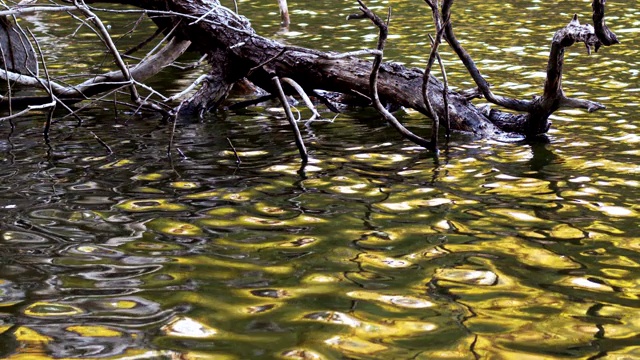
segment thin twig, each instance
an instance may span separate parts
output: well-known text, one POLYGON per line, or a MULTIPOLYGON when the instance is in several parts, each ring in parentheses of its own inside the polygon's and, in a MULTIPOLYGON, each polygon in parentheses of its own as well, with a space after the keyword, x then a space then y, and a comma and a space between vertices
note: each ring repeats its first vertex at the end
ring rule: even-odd
POLYGON ((173 146, 175 131, 178 117, 180 113, 180 111, 185 101, 182 101, 177 107, 174 112, 173 116, 170 117, 173 119, 172 129, 170 137, 170 140, 167 149, 167 156, 171 158, 171 150, 173 146))
POLYGON ((263 62, 253 67, 248 71, 247 76, 249 76, 256 70, 264 66, 278 58, 288 50, 287 47, 283 47, 279 53, 263 62))
POLYGON ((195 80, 195 81, 182 91, 174 95, 164 99, 164 102, 170 102, 178 99, 184 96, 188 93, 205 80, 213 80, 210 75, 202 75, 195 80))
POLYGON ((144 62, 145 61, 156 52, 157 49, 171 37, 182 21, 180 19, 173 28, 166 34, 164 38, 155 45, 143 58, 140 62, 144 62))
POLYGON ((130 55, 136 52, 152 41, 159 35, 164 31, 164 29, 159 27, 154 33, 146 39, 141 42, 137 45, 124 52, 124 55, 130 55))
MULTIPOLYGON (((490 85, 482 75, 471 57, 462 46, 457 39, 453 31, 453 27, 450 20, 444 24, 445 32, 445 39, 456 53, 467 69, 467 70, 486 99, 490 102, 504 107, 508 109, 520 111, 528 111, 532 110, 533 105, 532 101, 527 101, 496 95, 490 90, 490 85)), ((442 19, 449 19, 450 17, 453 0, 444 0, 442 7, 442 19)))
POLYGON ((50 108, 50 111, 47 117, 44 129, 44 134, 45 138, 48 138, 49 131, 51 127, 51 123, 53 115, 55 108, 56 101, 51 84, 51 80, 43 53, 38 40, 30 29, 26 28, 29 34, 33 40, 36 46, 42 65, 48 85, 47 91, 50 97, 51 102, 53 102, 54 106, 50 108))
POLYGON ((96 135, 93 131, 89 131, 89 132, 107 151, 109 156, 113 154, 113 152, 109 145, 104 142, 101 138, 96 135))
POLYGON ((431 7, 436 28, 436 36, 435 40, 429 35, 432 40, 431 44, 431 48, 427 64, 423 75, 422 92, 423 101, 427 108, 433 119, 431 141, 437 148, 437 142, 439 126, 439 115, 434 110, 429 95, 429 80, 432 68, 436 58, 438 57, 438 48, 441 42, 444 31, 443 21, 438 10, 439 1, 437 0, 434 2, 430 0, 425 0, 427 4, 431 7))
POLYGON ((65 6, 54 5, 50 6, 42 6, 20 7, 13 7, 7 10, 0 11, 0 16, 7 16, 11 15, 18 16, 32 13, 45 12, 66 12, 76 10, 76 6, 65 6))
POLYGON ((43 109, 50 108, 56 105, 56 101, 52 101, 52 102, 44 104, 36 105, 31 105, 27 106, 27 108, 13 114, 12 115, 0 118, 0 122, 13 119, 21 116, 33 110, 38 110, 43 109))
POLYGON ((238 154, 236 149, 232 143, 229 137, 226 138, 226 139, 232 150, 236 158, 236 164, 241 164, 241 160, 238 154))
POLYGON ((272 81, 274 84, 278 93, 280 100, 285 111, 286 116, 294 132, 295 140, 296 145, 299 151, 302 162, 306 164, 308 161, 308 156, 306 148, 302 139, 301 134, 292 113, 279 79, 277 76, 273 76, 272 81))
POLYGON ((281 80, 292 86, 301 97, 305 103, 306 105, 311 111, 313 115, 311 119, 310 120, 321 117, 314 105, 304 90, 298 83, 293 80, 289 78, 283 77, 281 80))
MULTIPOLYGON (((438 62, 441 72, 443 79, 442 84, 443 82, 443 88, 442 92, 443 96, 443 100, 445 124, 446 136, 448 140, 451 134, 450 117, 449 105, 448 96, 449 89, 448 84, 448 79, 444 64, 438 52, 436 52, 436 58, 438 62)), ((429 36, 432 42, 434 42, 430 35, 429 36)))

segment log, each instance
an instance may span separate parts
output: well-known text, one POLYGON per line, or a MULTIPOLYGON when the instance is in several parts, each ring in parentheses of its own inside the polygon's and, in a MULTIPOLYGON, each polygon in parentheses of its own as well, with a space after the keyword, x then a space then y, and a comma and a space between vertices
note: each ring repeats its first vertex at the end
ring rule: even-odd
MULTIPOLYGON (((236 83, 250 81, 272 94, 278 94, 272 78, 287 78, 296 83, 307 93, 312 94, 319 90, 339 93, 362 100, 375 107, 404 136, 417 143, 436 150, 435 144, 426 142, 419 136, 409 136, 410 132, 400 124, 394 124, 377 103, 414 109, 428 117, 448 119, 452 130, 468 132, 484 137, 500 136, 507 132, 533 138, 547 132, 550 125, 549 116, 561 107, 576 107, 593 111, 603 108, 602 104, 586 100, 565 97, 562 87, 562 74, 565 49, 577 42, 585 43, 588 50, 618 43, 618 39, 605 24, 604 0, 592 0, 594 26, 580 24, 576 16, 553 36, 547 70, 547 76, 542 94, 531 100, 512 99, 493 93, 472 58, 463 48, 454 33, 454 19, 450 18, 454 0, 444 0, 439 15, 433 1, 425 0, 432 8, 437 29, 441 29, 436 39, 443 38, 458 56, 477 86, 477 91, 454 92, 448 89, 438 79, 421 69, 409 68, 393 62, 378 64, 357 56, 372 55, 381 60, 383 48, 343 54, 285 45, 257 34, 246 18, 221 5, 217 0, 102 0, 84 1, 74 0, 75 10, 87 14, 86 3, 111 3, 131 5, 143 9, 165 33, 175 37, 169 45, 162 52, 163 66, 177 57, 191 43, 190 49, 206 55, 210 64, 209 75, 202 77, 202 86, 192 97, 176 106, 184 114, 201 114, 218 108, 236 83), (471 101, 470 92, 482 96, 488 101, 511 112, 477 107, 471 101)), ((129 87, 135 93, 134 81, 151 76, 160 70, 147 61, 133 66, 129 72, 123 68, 74 86, 63 86, 35 76, 17 76, 10 71, 0 70, 0 77, 32 86, 47 86, 60 101, 78 101, 115 88, 129 87)), ((55 7, 27 6, 0 11, 0 16, 12 15, 16 16, 45 9, 52 12, 55 7)), ((166 108, 165 103, 147 107, 161 111, 166 108)), ((61 11, 74 11, 74 6, 58 6, 61 11)), ((436 53, 439 40, 434 42, 430 60, 436 53)), ((119 57, 112 45, 111 50, 116 61, 119 57)), ((367 6, 359 0, 363 12, 367 6)), ((301 91, 290 88, 290 93, 301 91)))

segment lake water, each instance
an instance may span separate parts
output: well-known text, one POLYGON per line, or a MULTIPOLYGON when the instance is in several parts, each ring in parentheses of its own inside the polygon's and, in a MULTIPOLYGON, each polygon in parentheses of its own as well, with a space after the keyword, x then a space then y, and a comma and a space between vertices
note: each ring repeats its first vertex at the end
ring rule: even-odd
MULTIPOLYGON (((267 103, 237 111, 221 111, 200 121, 177 124, 171 158, 166 155, 173 127, 153 117, 135 117, 123 108, 115 114, 110 101, 80 113, 83 124, 59 111, 47 143, 41 133, 45 115, 35 113, 0 126, 0 357, 15 359, 56 358, 201 359, 627 359, 640 358, 640 139, 639 126, 640 12, 637 2, 609 1, 608 22, 623 43, 589 56, 581 45, 568 49, 564 84, 567 94, 603 102, 608 108, 591 114, 576 109, 556 112, 547 144, 508 143, 456 133, 437 157, 402 139, 370 109, 352 109, 332 121, 299 124, 312 160, 302 171, 292 135, 278 103, 267 103), (113 149, 112 156, 94 139, 94 133, 113 149), (232 141, 242 162, 238 166, 226 137, 232 141)), ((577 12, 586 23, 590 15, 590 1, 468 1, 454 5, 453 23, 458 35, 498 93, 526 98, 541 92, 550 37, 577 12)), ((368 22, 345 22, 346 15, 357 10, 355 2, 289 2, 293 25, 281 32, 275 1, 237 3, 259 33, 296 45, 343 51, 375 46, 375 30, 368 22)), ((77 26, 66 14, 27 17, 46 48, 48 64, 55 76, 97 72, 110 68, 109 62, 86 27, 70 38, 77 26)), ((432 25, 425 3, 394 0, 387 59, 414 66, 423 66, 432 25)), ((150 84, 172 95, 207 69, 184 72, 172 70, 150 84)), ((470 88, 472 82, 446 45, 441 48, 452 86, 470 88)), ((402 110, 397 116, 413 130, 428 137, 430 122, 414 112, 402 110)), ((118 45, 125 49, 153 31, 151 23, 143 21, 136 34, 123 36, 118 45)), ((114 34, 123 34, 138 18, 134 16, 110 20, 114 34)), ((370 2, 372 9, 384 13, 387 2, 370 2)), ((303 118, 311 114, 300 106, 303 118)), ((327 120, 334 116, 321 108, 327 120)))

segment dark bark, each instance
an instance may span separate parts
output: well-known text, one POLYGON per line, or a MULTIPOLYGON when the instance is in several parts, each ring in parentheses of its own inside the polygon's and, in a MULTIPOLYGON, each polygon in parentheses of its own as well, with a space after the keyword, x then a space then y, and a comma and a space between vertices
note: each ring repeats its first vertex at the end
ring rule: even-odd
POLYGON ((30 74, 38 75, 38 65, 35 52, 31 43, 24 33, 23 33, 15 26, 13 22, 6 17, 0 15, 0 69, 5 69, 16 73, 29 75, 30 74))

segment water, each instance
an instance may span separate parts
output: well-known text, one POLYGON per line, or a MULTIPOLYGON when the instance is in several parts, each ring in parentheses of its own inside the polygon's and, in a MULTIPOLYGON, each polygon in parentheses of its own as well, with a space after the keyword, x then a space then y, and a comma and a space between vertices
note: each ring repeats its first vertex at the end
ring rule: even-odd
MULTIPOLYGON (((59 119, 53 126, 48 147, 41 134, 42 114, 0 124, 0 307, 0 358, 89 358, 352 359, 596 358, 619 359, 640 357, 640 266, 638 114, 638 40, 640 9, 611 2, 609 23, 623 42, 588 58, 580 46, 568 50, 564 87, 569 94, 604 102, 608 108, 593 114, 572 110, 556 112, 548 144, 513 144, 456 134, 437 158, 402 140, 370 110, 344 113, 332 123, 314 123, 300 127, 313 160, 302 172, 290 129, 276 103, 212 115, 202 121, 177 125, 171 159, 165 155, 172 128, 155 118, 135 118, 122 109, 116 120, 110 104, 83 112, 82 127, 72 118, 59 119), (96 134, 114 150, 112 156, 93 138, 96 134), (226 138, 230 138, 242 161, 238 166, 226 138)), ((589 1, 541 3, 521 0, 508 3, 471 1, 455 4, 456 31, 499 93, 527 96, 540 92, 548 39, 577 12, 588 18, 589 1)), ((288 33, 279 32, 276 4, 238 3, 260 33, 300 45, 348 50, 374 43, 369 23, 342 21, 355 4, 317 1, 310 4, 290 2, 293 25, 288 33)), ((424 64, 428 12, 421 3, 395 2, 388 58, 418 67, 424 64)), ((107 66, 99 52, 90 53, 91 66, 81 66, 53 48, 50 62, 59 61, 59 73, 89 72, 107 66)), ((153 85, 175 92, 201 73, 195 70, 186 76, 175 70, 153 85)), ((471 84, 446 47, 443 51, 452 83, 463 89, 471 84)), ((38 31, 49 36, 69 35, 76 26, 60 20, 57 27, 46 21, 38 31)), ((398 114, 410 127, 426 134, 430 125, 417 113, 398 114)), ((70 40, 69 49, 96 51, 89 35, 70 40)), ((131 18, 112 22, 132 26, 131 18)), ((386 3, 371 3, 380 12, 386 3)), ((121 40, 133 44, 136 37, 121 40)))

